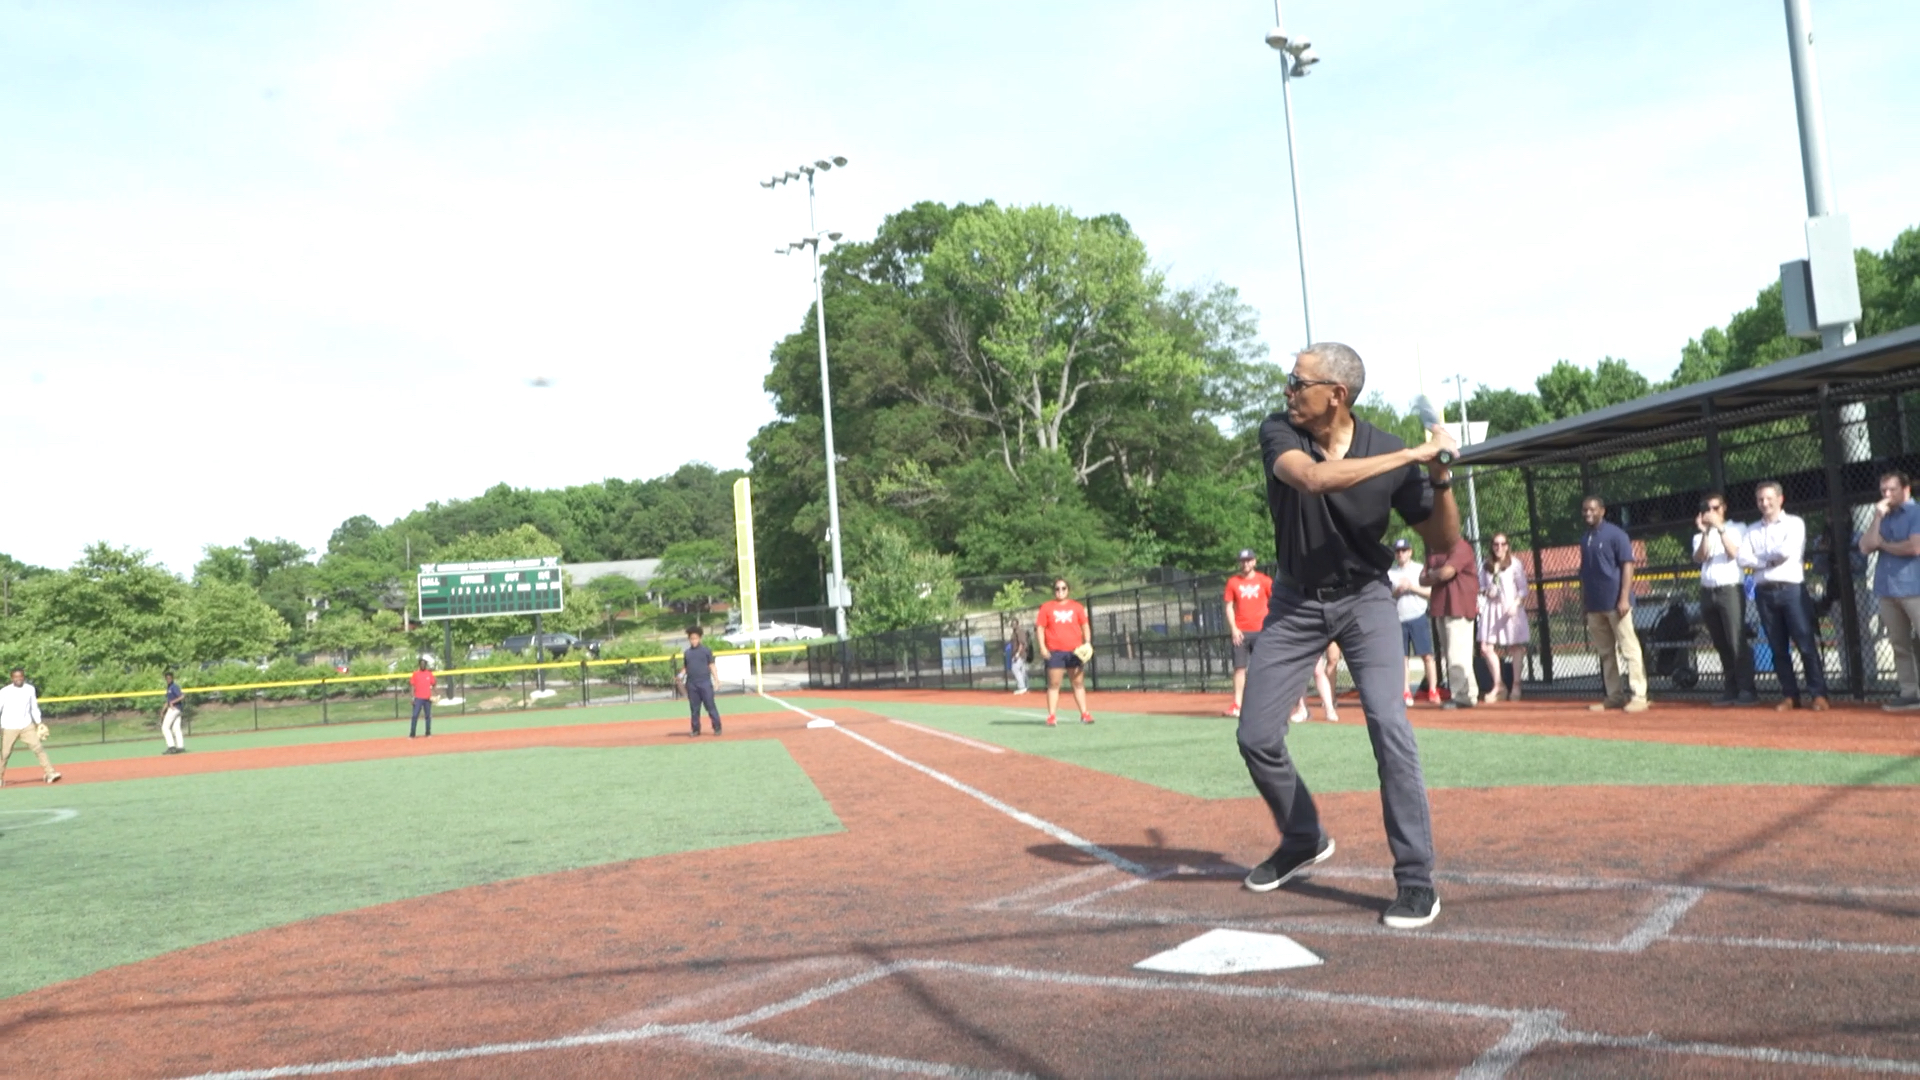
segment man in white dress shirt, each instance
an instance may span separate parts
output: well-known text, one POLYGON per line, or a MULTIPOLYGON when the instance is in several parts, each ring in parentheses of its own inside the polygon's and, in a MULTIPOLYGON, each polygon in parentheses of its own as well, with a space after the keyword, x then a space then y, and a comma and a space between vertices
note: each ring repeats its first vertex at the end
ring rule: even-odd
POLYGON ((1756 704, 1751 652, 1746 639, 1746 602, 1742 570, 1737 560, 1747 528, 1729 519, 1724 494, 1714 490, 1704 497, 1696 521, 1698 532, 1694 544, 1693 559, 1701 567, 1701 615, 1721 661, 1724 683, 1721 696, 1712 704, 1716 707, 1756 704))
POLYGON ((1824 665, 1819 652, 1810 602, 1804 584, 1806 534, 1803 519, 1785 512, 1781 485, 1774 481, 1764 481, 1755 492, 1762 519, 1750 526, 1739 550, 1738 563, 1757 572, 1755 602, 1770 647, 1783 698, 1775 709, 1783 711, 1804 707, 1823 712, 1829 708, 1824 665), (1795 675, 1790 649, 1798 649, 1808 697, 1803 699, 1795 675))
POLYGON ((46 783, 51 784, 61 779, 61 774, 55 771, 44 749, 39 730, 41 719, 35 687, 26 682, 23 669, 16 667, 11 671, 9 684, 0 687, 0 778, 4 777, 4 767, 17 741, 24 741, 36 755, 43 769, 46 783))

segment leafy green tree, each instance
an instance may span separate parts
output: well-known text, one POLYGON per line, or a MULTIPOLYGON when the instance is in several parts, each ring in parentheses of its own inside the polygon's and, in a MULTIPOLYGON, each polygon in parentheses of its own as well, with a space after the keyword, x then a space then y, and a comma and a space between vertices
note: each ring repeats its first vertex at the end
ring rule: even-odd
POLYGON ((915 547, 905 531, 883 524, 863 533, 853 550, 853 565, 848 574, 856 603, 849 613, 849 629, 856 634, 872 633, 944 621, 959 615, 960 584, 954 573, 954 558, 915 547))
POLYGON ((186 609, 189 658, 196 661, 249 660, 268 657, 292 635, 286 620, 261 600, 252 586, 209 578, 195 582, 186 609))
POLYGON ((996 593, 992 602, 992 608, 997 611, 1008 612, 1016 612, 1037 606, 1033 593, 1023 581, 1016 578, 1005 583, 996 593))
POLYGON ((715 601, 733 596, 737 590, 735 583, 737 569, 734 553, 728 545, 718 540, 697 540, 677 543, 666 549, 652 583, 653 590, 671 603, 709 608, 715 601))
POLYGON ((18 591, 19 612, 14 625, 27 628, 27 635, 52 634, 72 642, 78 664, 147 667, 165 666, 186 654, 185 627, 189 600, 187 585, 151 561, 147 551, 96 543, 67 571, 34 576, 22 582, 18 591))

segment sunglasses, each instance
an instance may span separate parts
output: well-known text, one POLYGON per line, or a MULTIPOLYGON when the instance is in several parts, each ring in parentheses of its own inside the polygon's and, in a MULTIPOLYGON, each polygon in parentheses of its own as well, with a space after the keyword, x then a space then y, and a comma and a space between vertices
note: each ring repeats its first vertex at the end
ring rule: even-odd
POLYGON ((1065 585, 1057 585, 1053 587, 1053 591, 1058 592, 1062 592, 1069 591, 1069 586, 1065 585))
POLYGON ((1315 380, 1303 379, 1294 373, 1289 373, 1286 382, 1286 392, 1291 393, 1298 393, 1306 388, 1314 386, 1329 386, 1344 385, 1336 380, 1315 380))

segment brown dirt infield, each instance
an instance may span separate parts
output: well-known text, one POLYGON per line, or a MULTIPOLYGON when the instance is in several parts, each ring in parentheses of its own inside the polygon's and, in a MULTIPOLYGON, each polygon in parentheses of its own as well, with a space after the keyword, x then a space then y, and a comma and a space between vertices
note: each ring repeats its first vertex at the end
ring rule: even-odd
MULTIPOLYGON (((729 717, 727 738, 779 738, 848 827, 844 834, 655 858, 491 885, 322 918, 156 958, 9 999, 0 1010, 0 1060, 10 1075, 152 1077, 350 1061, 405 1076, 858 1075, 940 1069, 1064 1076, 1390 1073, 1416 1075, 1806 1075, 1885 1069, 1920 1072, 1920 857, 1911 841, 1920 798, 1915 788, 1580 788, 1434 792, 1445 910, 1428 931, 1393 933, 1376 925, 1391 889, 1376 795, 1340 793, 1321 800, 1341 852, 1311 879, 1259 897, 1238 888, 1239 868, 1267 854, 1274 828, 1254 799, 1206 802, 1042 758, 980 750, 844 709, 844 731, 804 729, 791 713, 729 717), (1154 975, 1131 965, 1218 925, 1286 933, 1326 959, 1323 967, 1220 977, 1154 975), (1145 877, 1123 872, 851 737, 850 731, 1151 869, 1145 877)), ((570 745, 683 737, 672 720, 434 738, 436 745, 570 745)), ((259 752, 264 765, 376 747, 362 742, 259 752)))

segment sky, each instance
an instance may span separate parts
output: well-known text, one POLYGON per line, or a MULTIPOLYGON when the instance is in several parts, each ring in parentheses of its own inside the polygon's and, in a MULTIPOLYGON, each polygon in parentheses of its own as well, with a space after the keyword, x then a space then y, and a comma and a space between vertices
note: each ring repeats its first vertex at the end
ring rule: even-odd
MULTIPOLYGON (((805 189, 757 182, 822 156, 850 159, 818 181, 819 229, 867 239, 886 215, 922 200, 1054 205, 1127 217, 1171 282, 1238 287, 1278 361, 1305 342, 1278 59, 1263 41, 1275 11, 1260 1, 1165 3, 600 2, 577 0, 277 3, 0 0, 0 449, 12 476, 0 550, 36 565, 69 566, 92 541, 137 547, 185 575, 208 544, 284 536, 321 551, 335 526, 357 513, 387 522, 431 501, 471 497, 497 483, 539 488, 667 474, 689 460, 742 468, 751 435, 776 417, 762 385, 772 344, 799 325, 812 299, 807 261, 773 254, 810 230, 805 189)), ((1314 335, 1358 348, 1374 386, 1399 403, 1458 374, 1472 385, 1526 388, 1557 360, 1624 359, 1654 380, 1669 375, 1686 340, 1744 307, 1804 246, 1805 203, 1782 6, 1772 2, 1287 0, 1286 24, 1324 59, 1292 88, 1314 335)), ((1912 0, 1815 0, 1814 25, 1834 183, 1857 245, 1880 249, 1920 219, 1920 69, 1905 52, 1920 30, 1912 0)))

